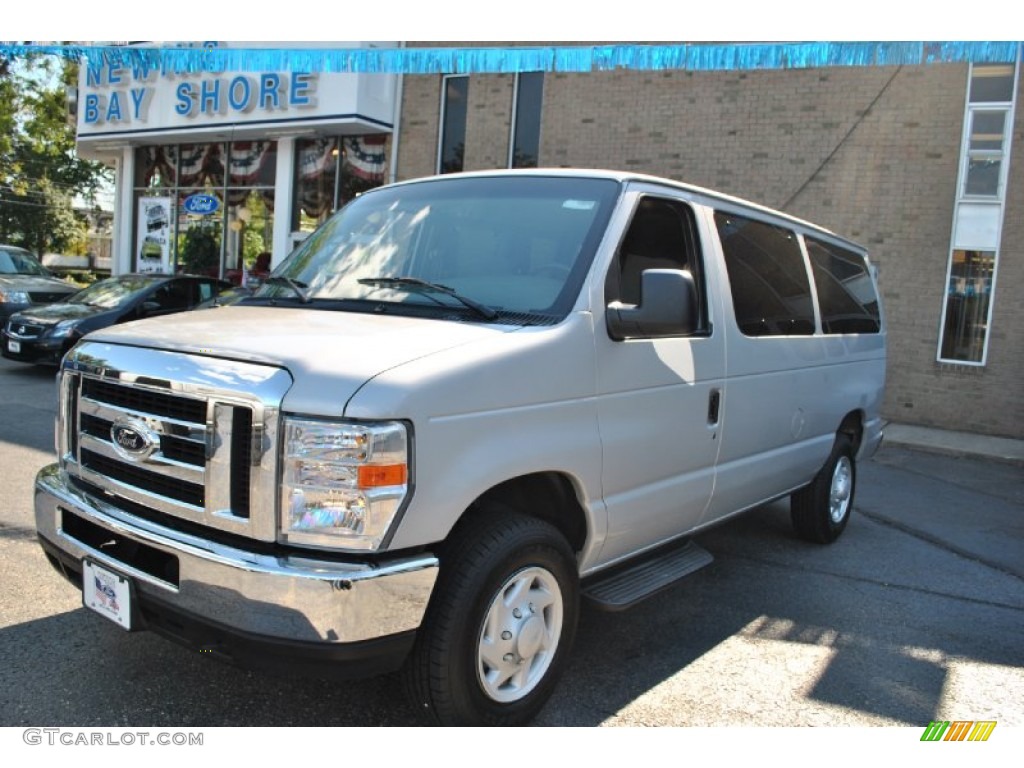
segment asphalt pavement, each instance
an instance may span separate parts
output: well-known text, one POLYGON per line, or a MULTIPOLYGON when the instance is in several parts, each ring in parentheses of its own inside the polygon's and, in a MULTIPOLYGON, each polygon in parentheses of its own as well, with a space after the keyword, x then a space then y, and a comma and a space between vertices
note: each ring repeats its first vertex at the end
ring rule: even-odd
MULTIPOLYGON (((697 537, 716 562, 631 610, 616 615, 585 609, 568 670, 537 726, 904 726, 913 747, 930 720, 998 720, 999 734, 1024 725, 1024 463, 1014 457, 1022 443, 889 425, 883 446, 872 460, 859 462, 855 517, 839 542, 829 548, 807 544, 793 535, 785 500, 734 519, 697 537)), ((0 597, 0 726, 66 725, 83 727, 342 726, 416 725, 421 722, 404 699, 397 676, 342 682, 239 670, 148 633, 126 633, 82 607, 80 594, 52 571, 35 539, 31 492, 36 469, 53 460, 54 372, 0 360, 0 569, 10 584, 0 597)))
POLYGON ((861 513, 968 558, 1024 579, 1024 473, 1024 440, 956 432, 902 424, 888 424, 885 430, 884 450, 879 452, 872 463, 872 470, 885 473, 886 468, 930 475, 938 492, 924 497, 914 491, 901 490, 898 483, 859 485, 855 506, 861 513), (1018 467, 1019 472, 994 471, 990 462, 1018 467), (985 504, 978 505, 976 493, 984 494, 985 504), (885 487, 884 498, 877 490, 885 487))

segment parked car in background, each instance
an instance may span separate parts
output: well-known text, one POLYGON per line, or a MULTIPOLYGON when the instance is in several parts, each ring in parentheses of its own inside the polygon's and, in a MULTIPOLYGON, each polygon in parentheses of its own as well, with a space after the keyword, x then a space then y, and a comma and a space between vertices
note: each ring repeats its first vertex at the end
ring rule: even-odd
POLYGON ((228 282, 202 276, 174 275, 127 274, 102 280, 70 296, 67 301, 16 313, 9 318, 2 331, 2 355, 7 358, 29 363, 57 364, 65 353, 86 333, 101 328, 133 320, 189 310, 213 298, 232 285, 228 282))
POLYGON ((79 289, 75 286, 54 276, 30 251, 11 245, 0 245, 0 323, 14 313, 38 305, 61 301, 71 296, 79 289))

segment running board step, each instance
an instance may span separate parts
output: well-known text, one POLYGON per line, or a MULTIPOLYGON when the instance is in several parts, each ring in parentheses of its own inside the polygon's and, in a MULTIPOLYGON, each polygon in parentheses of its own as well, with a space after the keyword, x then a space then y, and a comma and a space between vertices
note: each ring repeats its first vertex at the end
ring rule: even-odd
POLYGON ((713 556, 694 542, 689 541, 682 545, 658 551, 608 575, 600 574, 584 583, 583 594, 596 608, 607 611, 622 611, 668 587, 712 562, 713 556))

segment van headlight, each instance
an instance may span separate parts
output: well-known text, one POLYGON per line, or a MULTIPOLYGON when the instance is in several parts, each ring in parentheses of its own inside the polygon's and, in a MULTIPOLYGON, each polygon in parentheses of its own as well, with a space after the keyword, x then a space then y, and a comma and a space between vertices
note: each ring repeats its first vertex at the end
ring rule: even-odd
POLYGON ((377 550, 407 493, 409 483, 409 456, 408 435, 405 425, 399 422, 366 423, 325 421, 287 417, 285 423, 285 438, 283 442, 283 466, 281 539, 287 543, 344 549, 377 550))

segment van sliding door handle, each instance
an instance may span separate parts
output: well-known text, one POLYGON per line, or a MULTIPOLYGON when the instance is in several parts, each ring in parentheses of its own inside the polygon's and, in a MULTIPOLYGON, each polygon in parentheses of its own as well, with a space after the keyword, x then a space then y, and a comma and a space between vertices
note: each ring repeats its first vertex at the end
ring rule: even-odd
POLYGON ((712 389, 709 395, 708 418, 708 424, 712 426, 717 425, 719 419, 719 415, 721 396, 720 390, 716 389, 712 389))

